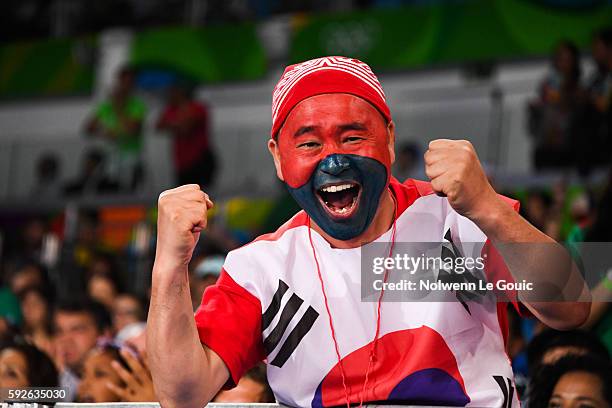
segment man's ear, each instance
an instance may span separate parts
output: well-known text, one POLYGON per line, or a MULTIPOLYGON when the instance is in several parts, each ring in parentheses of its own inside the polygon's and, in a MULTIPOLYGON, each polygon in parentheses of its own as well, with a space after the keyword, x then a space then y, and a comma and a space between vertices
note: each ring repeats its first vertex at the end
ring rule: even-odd
POLYGON ((273 158, 277 176, 281 181, 284 181, 284 179, 280 162, 281 158, 280 159, 280 154, 279 147, 277 141, 272 138, 268 140, 268 149, 271 154, 273 158))
POLYGON ((395 147, 394 149, 395 141, 395 125, 393 121, 390 121, 388 125, 387 124, 388 140, 388 146, 391 164, 393 164, 395 160, 395 147))

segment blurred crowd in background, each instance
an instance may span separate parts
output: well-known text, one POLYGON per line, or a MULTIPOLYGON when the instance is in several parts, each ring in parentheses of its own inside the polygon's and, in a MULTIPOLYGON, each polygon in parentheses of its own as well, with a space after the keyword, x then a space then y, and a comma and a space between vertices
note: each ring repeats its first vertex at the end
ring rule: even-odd
MULTIPOLYGON (((118 208, 89 205, 63 208, 55 212, 35 215, 9 210, 0 212, 0 387, 53 386, 68 387, 68 400, 86 402, 155 401, 155 394, 148 369, 145 341, 151 270, 154 255, 156 206, 152 203, 118 208)), ((578 47, 569 41, 561 41, 551 57, 550 69, 529 104, 526 126, 533 140, 533 161, 536 172, 553 171, 560 175, 556 183, 545 188, 513 188, 502 193, 520 200, 523 217, 559 242, 612 242, 612 28, 594 32, 590 51, 596 70, 584 76, 578 47), (609 174, 596 184, 589 177, 594 172, 609 174), (578 184, 569 176, 578 174, 578 184)), ((506 349, 515 369, 517 392, 529 407, 564 407, 565 389, 576 388, 588 407, 612 407, 612 310, 607 302, 595 302, 588 322, 578 331, 554 332, 530 317, 520 316, 510 307, 510 330, 506 349)), ((134 93, 135 69, 126 65, 118 71, 108 97, 92 107, 90 115, 82 127, 87 137, 105 139, 113 145, 111 152, 92 148, 85 153, 79 176, 68 182, 59 182, 58 173, 62 163, 52 154, 42 156, 35 164, 36 182, 32 196, 43 199, 132 193, 143 181, 142 126, 148 114, 147 104, 134 93)), ((251 199, 230 196, 211 211, 208 230, 202 234, 189 269, 194 311, 199 305, 205 288, 215 283, 227 252, 277 228, 299 209, 287 193, 275 197, 251 199)), ((156 128, 172 139, 175 185, 198 183, 205 189, 214 184, 218 162, 211 140, 210 113, 205 102, 194 97, 192 82, 178 78, 166 89, 166 105, 155 120, 156 128)), ((261 364, 250 370, 234 389, 221 391, 214 400, 220 402, 274 402, 274 397, 265 379, 265 365, 261 364)), ((394 176, 401 180, 408 178, 425 179, 422 157, 426 146, 405 142, 398 145, 394 176)), ((232 6, 210 7, 206 18, 216 18, 212 9, 242 18, 282 11, 281 1, 272 11, 253 8, 259 2, 226 2, 232 6)), ((612 302, 611 277, 597 288, 612 302)))

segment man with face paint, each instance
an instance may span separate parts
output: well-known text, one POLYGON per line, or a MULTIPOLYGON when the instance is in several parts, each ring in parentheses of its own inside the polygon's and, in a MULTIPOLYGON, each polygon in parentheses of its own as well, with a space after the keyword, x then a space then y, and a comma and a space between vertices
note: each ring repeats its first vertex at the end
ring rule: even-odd
MULTIPOLYGON (((368 243, 387 243, 392 255, 394 242, 480 242, 481 254, 487 255, 486 273, 534 282, 555 282, 557 271, 550 267, 551 255, 528 249, 521 253, 492 247, 498 243, 517 242, 554 243, 517 214, 517 202, 497 195, 486 178, 473 147, 468 141, 432 140, 425 156, 426 172, 431 182, 408 180, 402 183, 391 177, 390 167, 394 160, 394 125, 380 82, 364 62, 344 57, 324 57, 288 67, 273 92, 272 129, 268 145, 280 178, 303 209, 274 233, 263 235, 251 243, 228 254, 218 282, 207 289, 193 320, 186 269, 200 233, 206 228, 206 212, 214 203, 194 184, 163 192, 159 199, 158 236, 147 336, 149 359, 157 394, 164 407, 202 407, 223 387, 232 387, 257 361, 266 360, 269 381, 278 401, 291 406, 349 406, 374 402, 390 404, 518 407, 512 372, 505 350, 507 324, 505 303, 492 308, 480 303, 440 302, 380 302, 361 301, 360 247, 368 243)), ((572 297, 586 302, 534 302, 518 291, 519 303, 549 326, 564 330, 581 324, 589 313, 588 291, 573 267, 562 279, 580 293, 572 297)), ((565 254, 561 248, 552 250, 557 259, 565 254)))

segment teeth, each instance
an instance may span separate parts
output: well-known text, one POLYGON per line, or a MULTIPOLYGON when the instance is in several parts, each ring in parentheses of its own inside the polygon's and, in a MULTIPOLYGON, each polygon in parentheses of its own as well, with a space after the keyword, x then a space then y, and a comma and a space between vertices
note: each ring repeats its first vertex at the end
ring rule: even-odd
POLYGON ((345 185, 330 186, 322 188, 321 190, 325 192, 337 192, 345 190, 353 187, 353 185, 351 184, 343 184, 345 185))

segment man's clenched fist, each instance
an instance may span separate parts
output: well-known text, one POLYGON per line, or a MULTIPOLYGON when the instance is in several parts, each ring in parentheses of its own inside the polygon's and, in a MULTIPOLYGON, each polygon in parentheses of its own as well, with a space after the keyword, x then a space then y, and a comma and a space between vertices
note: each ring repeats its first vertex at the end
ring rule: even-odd
POLYGON ((491 205, 497 204, 499 200, 488 180, 478 158, 474 148, 470 142, 463 140, 456 140, 440 139, 429 142, 429 148, 424 156, 426 174, 431 180, 431 185, 435 192, 445 195, 455 211, 473 220, 486 214, 491 205))
POLYGON ((207 194, 203 192, 197 184, 189 184, 165 191, 160 194, 158 202, 158 229, 157 234, 156 263, 173 268, 187 265, 191 259, 194 248, 199 238, 200 232, 207 226, 207 212, 213 205, 207 194))

